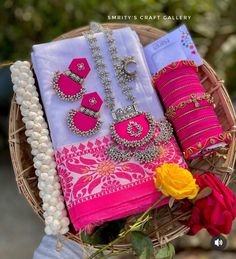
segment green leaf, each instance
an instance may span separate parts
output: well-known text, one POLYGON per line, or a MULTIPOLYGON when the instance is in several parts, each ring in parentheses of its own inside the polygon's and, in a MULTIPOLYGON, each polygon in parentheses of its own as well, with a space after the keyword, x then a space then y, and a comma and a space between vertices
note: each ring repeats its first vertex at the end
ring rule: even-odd
POLYGON ((194 204, 197 200, 204 198, 208 196, 212 193, 212 189, 209 187, 205 187, 205 188, 201 190, 198 194, 193 200, 194 204))
POLYGON ((151 239, 142 232, 140 231, 133 231, 131 234, 131 239, 132 247, 139 259, 149 259, 153 256, 154 248, 153 250, 153 245, 151 239))
POLYGON ((175 200, 174 196, 173 198, 172 196, 169 200, 169 207, 172 208, 174 204, 175 200))
POLYGON ((90 235, 88 235, 84 232, 81 233, 81 238, 83 242, 94 245, 99 244, 107 244, 112 241, 117 237, 120 232, 120 231, 124 226, 125 221, 122 219, 118 220, 116 220, 109 222, 107 222, 100 226, 96 228, 94 232, 90 235))
POLYGON ((169 243, 164 246, 165 247, 160 248, 155 256, 155 259, 171 259, 173 258, 175 254, 175 250, 174 246, 170 243, 169 243))
POLYGON ((100 234, 99 231, 91 235, 88 235, 84 232, 80 233, 82 234, 80 235, 83 242, 86 243, 93 245, 99 244, 103 244, 103 241, 100 235, 98 234, 100 234))

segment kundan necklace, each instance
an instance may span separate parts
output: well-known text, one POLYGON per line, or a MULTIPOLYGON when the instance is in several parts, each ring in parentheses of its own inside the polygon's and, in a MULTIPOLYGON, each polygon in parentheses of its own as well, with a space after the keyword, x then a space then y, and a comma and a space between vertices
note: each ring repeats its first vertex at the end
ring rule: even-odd
POLYGON ((165 120, 161 122, 156 122, 150 113, 141 111, 138 110, 135 98, 130 92, 134 89, 128 83, 136 79, 136 72, 135 68, 136 62, 133 56, 119 57, 112 30, 103 27, 97 23, 91 23, 89 32, 84 33, 85 38, 87 39, 95 64, 96 70, 100 79, 105 92, 105 98, 104 102, 111 112, 114 120, 110 127, 111 134, 114 144, 108 147, 106 152, 109 157, 116 161, 126 161, 134 157, 140 162, 149 162, 156 159, 160 152, 159 147, 162 142, 168 142, 172 135, 172 129, 169 123, 165 120), (111 57, 116 77, 123 94, 130 103, 127 107, 115 109, 115 98, 112 91, 112 82, 107 71, 106 66, 103 61, 101 50, 94 34, 98 32, 103 32, 106 40, 111 57))

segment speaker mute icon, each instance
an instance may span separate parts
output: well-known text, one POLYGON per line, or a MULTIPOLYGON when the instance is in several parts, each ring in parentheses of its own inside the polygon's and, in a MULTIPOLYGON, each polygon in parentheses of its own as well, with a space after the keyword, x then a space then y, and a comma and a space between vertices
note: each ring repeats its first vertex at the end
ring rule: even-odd
POLYGON ((216 250, 220 250, 220 251, 224 250, 227 244, 227 239, 222 235, 218 235, 214 237, 213 237, 211 241, 211 247, 216 250))

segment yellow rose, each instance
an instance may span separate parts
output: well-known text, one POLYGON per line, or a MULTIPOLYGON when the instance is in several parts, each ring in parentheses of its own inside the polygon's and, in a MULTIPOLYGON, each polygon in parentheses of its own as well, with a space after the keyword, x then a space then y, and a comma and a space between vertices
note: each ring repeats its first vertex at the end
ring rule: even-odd
POLYGON ((156 168, 156 175, 154 179, 155 184, 156 188, 160 189, 164 195, 173 197, 178 200, 186 198, 190 199, 194 199, 197 195, 200 189, 192 175, 189 171, 183 168, 179 167, 179 165, 178 164, 170 163, 165 163, 160 167, 156 168))

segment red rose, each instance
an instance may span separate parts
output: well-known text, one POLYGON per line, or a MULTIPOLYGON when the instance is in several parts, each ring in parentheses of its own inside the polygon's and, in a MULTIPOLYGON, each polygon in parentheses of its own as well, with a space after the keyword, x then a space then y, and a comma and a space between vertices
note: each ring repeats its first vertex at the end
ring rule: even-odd
POLYGON ((212 189, 212 193, 208 196, 204 198, 200 199, 196 201, 192 208, 192 215, 190 219, 185 223, 190 229, 188 234, 193 235, 197 233, 200 229, 206 228, 211 236, 215 236, 219 234, 229 234, 232 226, 232 222, 236 216, 236 197, 232 191, 225 185, 222 182, 219 178, 212 173, 205 173, 201 175, 194 175, 197 184, 200 186, 200 191, 206 187, 210 187, 212 189))

